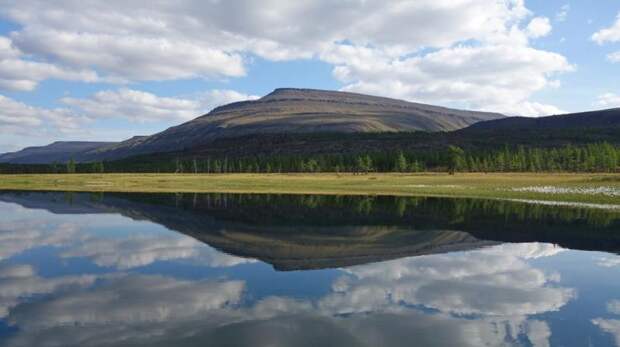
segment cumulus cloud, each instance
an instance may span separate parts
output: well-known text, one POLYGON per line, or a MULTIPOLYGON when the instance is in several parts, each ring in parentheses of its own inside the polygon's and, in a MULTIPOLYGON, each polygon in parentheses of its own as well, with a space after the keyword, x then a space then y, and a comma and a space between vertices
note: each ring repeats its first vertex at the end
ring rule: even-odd
POLYGON ((483 109, 499 108, 518 114, 537 115, 552 109, 552 105, 538 105, 527 100, 532 94, 546 87, 557 85, 553 75, 572 70, 572 66, 561 55, 529 47, 529 40, 547 35, 552 30, 548 18, 532 17, 523 0, 497 1, 479 0, 372 1, 355 1, 337 4, 327 0, 294 2, 275 0, 259 3, 245 0, 227 1, 183 1, 172 4, 137 1, 76 2, 67 0, 52 3, 41 0, 19 1, 1 0, 3 15, 22 26, 10 35, 15 49, 78 69, 96 69, 105 79, 120 81, 239 77, 246 73, 246 55, 254 55, 274 61, 315 58, 334 64, 334 76, 344 84, 344 89, 429 102, 483 109))
POLYGON ((87 82, 93 82, 98 80, 98 76, 94 71, 82 69, 73 70, 48 63, 30 60, 26 60, 22 52, 18 49, 14 47, 12 40, 6 37, 0 36, 0 89, 4 89, 20 91, 29 91, 34 90, 41 81, 52 78, 57 79, 82 81, 87 82))
MULTIPOLYGON (((212 90, 186 97, 162 97, 151 93, 131 89, 123 88, 118 90, 108 90, 100 91, 87 98, 79 98, 65 97, 60 100, 66 107, 50 108, 36 107, 23 103, 0 94, 0 131, 7 134, 20 135, 38 139, 46 138, 50 139, 69 136, 76 137, 94 131, 90 128, 95 120, 116 118, 140 123, 157 122, 168 122, 172 123, 190 120, 203 114, 215 107, 232 102, 259 98, 258 96, 245 94, 230 90, 212 90)), ((0 139, 0 146, 12 146, 14 139, 0 139)), ((96 135, 100 138, 105 135, 100 130, 96 135)))
POLYGON ((542 17, 536 17, 530 21, 526 28, 526 32, 529 37, 536 38, 543 37, 547 35, 552 31, 552 27, 548 18, 542 17))
POLYGON ((4 136, 0 138, 0 147, 5 147, 12 148, 25 139, 35 139, 35 141, 41 141, 41 139, 50 139, 75 135, 82 133, 84 128, 89 122, 89 118, 78 114, 67 108, 48 108, 32 106, 0 94, 0 131, 4 136))
POLYGON ((432 103, 464 103, 473 108, 530 116, 545 115, 549 113, 562 113, 559 109, 551 105, 527 102, 527 98, 533 93, 544 88, 557 86, 557 81, 548 79, 556 72, 572 71, 574 67, 568 63, 563 56, 523 46, 513 46, 494 45, 477 47, 459 46, 444 49, 421 56, 417 56, 405 59, 392 60, 381 52, 367 48, 338 48, 324 57, 338 65, 334 71, 336 78, 345 83, 345 90, 386 95, 432 103))
POLYGON ((600 107, 607 108, 611 108, 620 107, 620 95, 618 95, 614 93, 606 93, 599 96, 598 97, 596 103, 595 101, 595 105, 600 107))
POLYGON ((54 130, 62 132, 70 132, 79 127, 85 120, 85 118, 75 114, 69 110, 64 108, 57 108, 53 109, 36 107, 28 105, 5 96, 0 95, 0 129, 15 130, 37 131, 40 133, 44 130, 49 131, 54 130))
POLYGON ((213 108, 220 105, 242 100, 254 99, 258 96, 247 95, 231 90, 212 90, 192 98, 170 97, 161 97, 154 94, 142 91, 124 88, 116 91, 108 90, 98 92, 88 98, 72 98, 68 97, 61 99, 63 103, 74 108, 76 112, 82 113, 92 118, 123 118, 133 121, 141 122, 166 121, 186 121, 201 115, 213 108))
POLYGON ((598 31, 592 35, 591 39, 600 45, 610 42, 616 42, 620 41, 620 13, 619 13, 614 24, 607 28, 602 29, 598 31))

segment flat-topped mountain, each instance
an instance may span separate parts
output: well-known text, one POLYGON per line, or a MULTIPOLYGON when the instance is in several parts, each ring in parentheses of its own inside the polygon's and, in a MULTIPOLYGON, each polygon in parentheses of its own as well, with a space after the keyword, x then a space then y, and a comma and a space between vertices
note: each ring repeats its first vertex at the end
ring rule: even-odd
POLYGON ((335 132, 350 133, 422 131, 434 132, 456 130, 480 121, 504 118, 502 114, 459 110, 354 93, 306 89, 282 88, 275 91, 257 100, 238 102, 216 108, 207 114, 154 135, 142 138, 125 141, 113 146, 101 148, 91 152, 81 159, 87 160, 116 159, 140 154, 176 151, 203 145, 217 139, 259 134, 335 132))
POLYGON ((19 151, 8 153, 0 154, 0 162, 7 162, 21 164, 46 163, 51 163, 56 162, 63 163, 69 160, 73 157, 79 157, 82 153, 108 146, 115 144, 114 142, 98 142, 76 141, 59 141, 45 146, 28 147, 19 151))
POLYGON ((442 150, 453 144, 469 150, 489 150, 511 146, 561 147, 570 144, 580 145, 605 142, 616 144, 620 143, 620 108, 536 118, 518 117, 506 117, 501 114, 458 110, 380 97, 344 92, 286 88, 277 90, 257 100, 237 102, 215 108, 209 113, 151 136, 139 136, 117 143, 87 142, 58 142, 48 146, 28 148, 19 152, 0 155, 0 162, 19 164, 65 162, 72 158, 81 162, 122 160, 116 169, 125 169, 134 164, 145 167, 155 162, 212 158, 231 159, 264 156, 300 156, 336 154, 354 155, 378 152, 395 153, 399 151, 421 154, 434 150, 442 150))

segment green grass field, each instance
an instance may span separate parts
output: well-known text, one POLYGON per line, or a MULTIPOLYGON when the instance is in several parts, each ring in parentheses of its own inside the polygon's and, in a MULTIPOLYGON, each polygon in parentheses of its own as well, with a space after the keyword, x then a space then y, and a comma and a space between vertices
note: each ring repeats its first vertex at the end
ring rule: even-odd
POLYGON ((620 205, 620 174, 481 174, 477 173, 452 175, 424 173, 420 174, 373 174, 363 175, 325 174, 131 174, 76 174, 0 175, 0 190, 31 190, 129 192, 214 192, 281 193, 354 194, 389 195, 416 195, 538 200, 581 203, 614 204, 620 205))

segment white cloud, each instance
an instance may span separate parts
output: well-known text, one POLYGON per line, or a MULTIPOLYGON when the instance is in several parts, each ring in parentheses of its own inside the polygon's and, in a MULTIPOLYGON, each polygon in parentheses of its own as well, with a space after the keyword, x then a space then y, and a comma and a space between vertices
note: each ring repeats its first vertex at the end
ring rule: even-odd
POLYGON ((53 3, 41 0, 19 1, 1 0, 4 15, 22 27, 11 34, 15 49, 78 69, 96 69, 105 79, 118 81, 237 77, 246 73, 244 55, 256 55, 271 60, 318 58, 334 64, 334 76, 345 84, 346 89, 436 103, 463 105, 475 108, 499 107, 519 112, 532 94, 556 83, 552 75, 572 69, 563 56, 530 47, 528 39, 547 35, 552 28, 547 18, 536 17, 528 21, 531 14, 522 0, 498 1, 479 0, 365 1, 353 1, 336 4, 328 0, 294 2, 279 0, 259 2, 245 0, 227 1, 188 1, 173 3, 111 0, 104 3, 95 1, 77 2, 65 0, 53 3), (336 54, 346 54, 344 58, 334 59, 336 54))
POLYGON ((613 63, 620 63, 620 51, 616 51, 616 52, 611 53, 607 55, 607 60, 613 63))
POLYGON ((592 35, 591 39, 599 44, 603 44, 609 42, 616 42, 620 41, 620 13, 619 13, 614 24, 610 27, 600 30, 592 35))
POLYGON ((548 18, 544 17, 536 17, 530 21, 526 28, 526 32, 529 37, 536 38, 543 37, 547 35, 552 31, 552 27, 548 18))
POLYGON ((561 6, 560 10, 556 13, 555 18, 556 21, 559 22, 564 22, 567 18, 568 14, 570 10, 570 4, 565 4, 561 6))
POLYGON ((166 121, 186 121, 202 115, 214 107, 231 102, 258 98, 255 96, 247 95, 231 90, 212 90, 192 98, 162 97, 146 92, 124 88, 116 91, 107 90, 97 92, 89 98, 82 99, 66 97, 60 100, 64 103, 73 107, 75 111, 86 115, 91 118, 123 118, 133 121, 141 122, 166 121))
POLYGON ((340 47, 324 55, 325 59, 337 65, 334 71, 335 77, 346 84, 345 90, 390 96, 430 103, 464 104, 468 107, 531 116, 545 115, 562 111, 553 106, 538 104, 527 101, 530 95, 545 88, 557 86, 557 81, 550 78, 556 73, 570 71, 575 68, 561 55, 524 46, 491 45, 478 47, 458 46, 437 51, 421 56, 403 59, 391 59, 381 52, 367 48, 340 47))
POLYGON ((619 95, 612 93, 606 93, 599 96, 598 96, 597 100, 595 103, 596 106, 607 108, 613 108, 620 107, 620 95, 619 95))
POLYGON ((87 70, 73 70, 61 67, 48 63, 29 60, 25 60, 21 51, 15 48, 12 41, 8 38, 0 36, 0 89, 5 89, 21 91, 30 91, 35 89, 40 81, 51 78, 92 82, 96 81, 99 78, 95 72, 87 70))
POLYGON ((66 108, 47 108, 35 107, 15 100, 0 94, 0 131, 3 135, 0 139, 0 147, 10 147, 27 139, 33 139, 36 141, 43 139, 50 139, 80 133, 84 125, 88 123, 88 118, 77 114, 66 108))
MULTIPOLYGON (((203 114, 215 107, 232 102, 258 98, 258 96, 245 94, 230 90, 212 90, 186 97, 161 97, 154 94, 142 91, 124 88, 117 90, 107 90, 97 92, 88 98, 77 98, 65 97, 60 100, 67 106, 60 108, 45 108, 32 106, 15 100, 0 94, 0 132, 17 136, 17 141, 21 142, 25 139, 35 139, 43 142, 38 145, 43 145, 59 138, 64 139, 68 136, 74 138, 83 139, 88 134, 92 140, 110 140, 113 136, 117 141, 125 138, 118 138, 118 131, 114 134, 107 134, 103 131, 95 131, 91 128, 94 120, 114 118, 142 123, 155 122, 167 122, 172 125, 178 122, 190 120, 203 114)), ((0 147, 14 148, 16 138, 7 137, 0 138, 0 147)), ((128 136, 136 135, 134 130, 128 136)))

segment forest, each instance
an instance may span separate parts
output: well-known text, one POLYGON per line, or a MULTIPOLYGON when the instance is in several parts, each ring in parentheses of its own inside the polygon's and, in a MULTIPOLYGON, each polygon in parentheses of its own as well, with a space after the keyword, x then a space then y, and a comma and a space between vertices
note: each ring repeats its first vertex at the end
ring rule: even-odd
POLYGON ((261 155, 234 157, 230 156, 203 156, 189 157, 185 155, 140 158, 131 158, 117 161, 86 163, 78 163, 73 160, 64 163, 42 164, 0 164, 0 173, 8 174, 27 173, 129 173, 141 172, 160 173, 278 173, 301 172, 305 173, 332 172, 348 172, 360 174, 375 172, 528 172, 618 172, 620 164, 620 147, 606 142, 581 145, 567 145, 560 147, 532 147, 520 146, 497 149, 466 149, 456 146, 448 146, 441 148, 390 151, 386 150, 376 150, 363 153, 292 155, 261 155))

